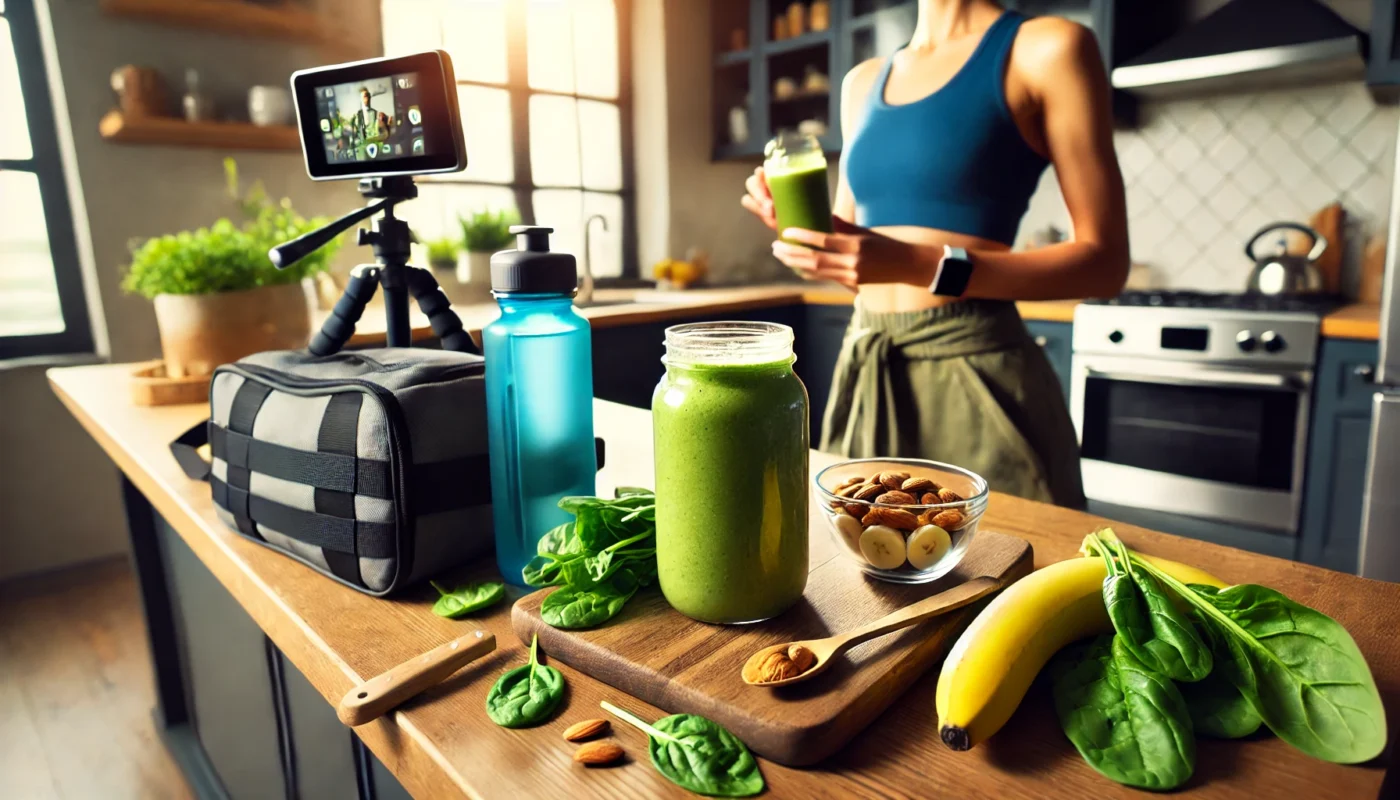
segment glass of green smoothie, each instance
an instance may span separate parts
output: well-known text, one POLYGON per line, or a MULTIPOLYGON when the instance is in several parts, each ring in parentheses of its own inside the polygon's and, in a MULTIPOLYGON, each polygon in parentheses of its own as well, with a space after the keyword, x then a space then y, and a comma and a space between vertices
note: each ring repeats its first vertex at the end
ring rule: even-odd
POLYGON ((808 574, 808 395, 793 369, 793 330, 781 324, 750 322, 709 322, 674 326, 666 330, 665 373, 653 395, 656 504, 656 552, 660 587, 667 601, 682 614, 703 622, 735 624, 760 621, 784 612, 802 596, 808 574))
POLYGON ((827 174, 827 163, 820 144, 814 135, 785 131, 780 133, 766 145, 764 169, 773 204, 779 233, 791 227, 829 233, 833 231, 832 213, 827 174))

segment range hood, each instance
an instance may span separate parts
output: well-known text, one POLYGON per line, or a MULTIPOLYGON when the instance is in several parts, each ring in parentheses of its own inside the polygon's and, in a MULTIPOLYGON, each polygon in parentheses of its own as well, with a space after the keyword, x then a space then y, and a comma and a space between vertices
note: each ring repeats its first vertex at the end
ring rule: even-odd
POLYGON ((1361 78, 1365 73, 1364 35, 1327 7, 1314 0, 1234 0, 1111 72, 1112 86, 1134 94, 1154 96, 1299 85, 1305 83, 1361 78))

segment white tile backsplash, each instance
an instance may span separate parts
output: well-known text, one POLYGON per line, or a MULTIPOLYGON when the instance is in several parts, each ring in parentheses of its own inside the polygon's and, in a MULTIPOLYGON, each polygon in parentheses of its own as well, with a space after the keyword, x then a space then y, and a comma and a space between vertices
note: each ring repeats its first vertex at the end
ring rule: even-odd
MULTIPOLYGON (((1366 240, 1385 225, 1389 205, 1400 109, 1377 105, 1363 84, 1348 82, 1300 89, 1143 103, 1139 129, 1115 132, 1115 144, 1125 180, 1133 261, 1150 265, 1156 282, 1163 287, 1217 291, 1241 291, 1251 267, 1242 252, 1247 238, 1270 221, 1301 221, 1332 201, 1341 202, 1348 216, 1344 270, 1348 286, 1353 285, 1356 265, 1366 240)), ((1042 181, 1021 229, 1023 237, 1050 224, 1072 230, 1054 179, 1042 181)))

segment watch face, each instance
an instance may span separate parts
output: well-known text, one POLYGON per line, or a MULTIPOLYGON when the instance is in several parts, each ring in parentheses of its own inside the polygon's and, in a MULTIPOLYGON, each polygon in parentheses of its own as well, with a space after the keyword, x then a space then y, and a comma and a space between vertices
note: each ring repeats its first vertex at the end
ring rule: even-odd
POLYGON ((972 263, 966 256, 966 251, 959 249, 945 256, 941 262, 938 274, 932 292, 937 295, 957 297, 964 294, 971 277, 972 263))

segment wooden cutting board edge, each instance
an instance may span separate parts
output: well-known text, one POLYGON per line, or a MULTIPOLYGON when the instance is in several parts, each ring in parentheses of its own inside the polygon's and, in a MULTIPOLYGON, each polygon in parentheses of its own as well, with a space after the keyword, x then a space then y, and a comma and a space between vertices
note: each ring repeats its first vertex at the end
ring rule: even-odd
MULTIPOLYGON (((891 636, 914 637, 917 657, 904 660, 899 671, 890 670, 866 690, 881 695, 875 702, 837 707, 832 716, 818 726, 798 727, 729 721, 724 724, 761 756, 792 767, 812 766, 832 755, 880 716, 925 673, 939 664, 966 625, 989 602, 989 598, 934 621, 927 622, 891 636), (948 626, 944 636, 923 638, 914 635, 935 626, 948 626), (846 736, 828 737, 827 728, 838 725, 850 732, 846 736), (776 746, 764 747, 753 744, 768 741, 782 743, 776 746)), ((528 643, 535 634, 547 658, 554 658, 557 650, 559 660, 586 674, 671 713, 690 713, 712 718, 729 715, 715 713, 721 703, 713 697, 652 670, 632 675, 633 686, 618 686, 606 677, 612 674, 625 675, 626 659, 604 648, 575 648, 576 653, 558 645, 564 638, 588 632, 555 629, 538 618, 537 610, 552 588, 538 591, 519 599, 512 608, 512 628, 522 643, 528 643)), ((1020 542, 1024 549, 1004 575, 1004 587, 1033 572, 1033 552, 1030 543, 1013 536, 1001 534, 1020 542)))

